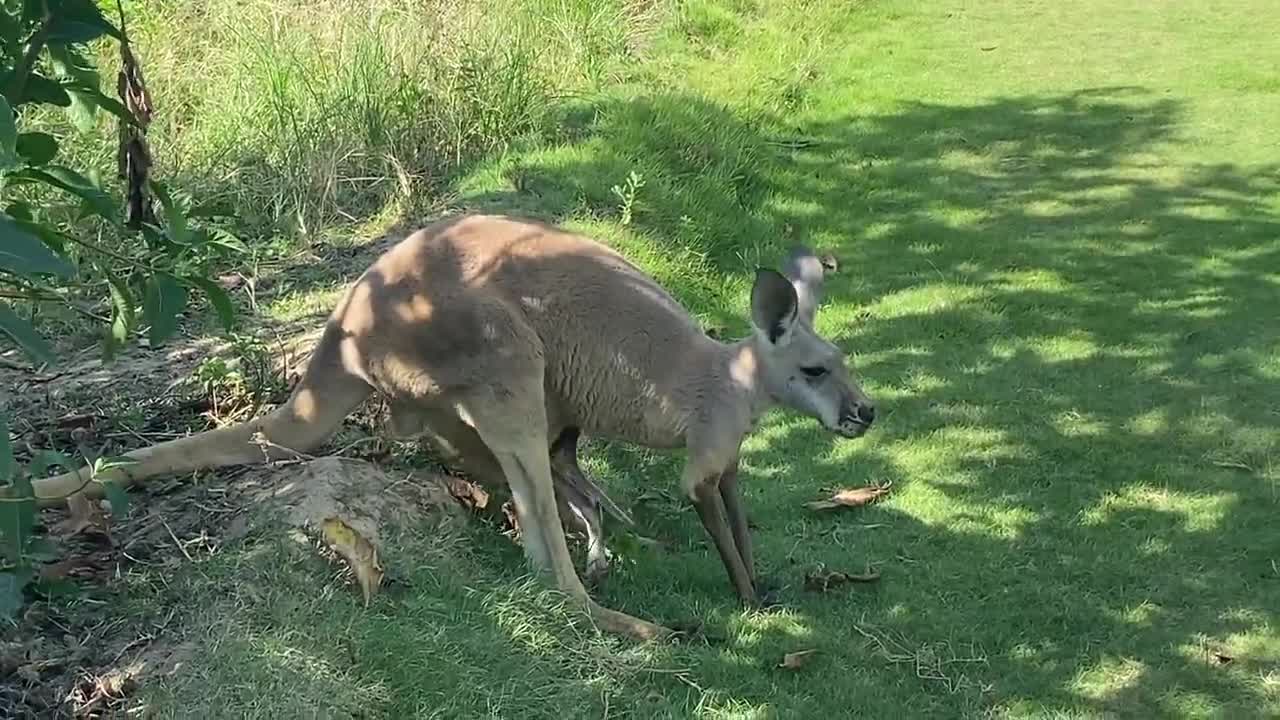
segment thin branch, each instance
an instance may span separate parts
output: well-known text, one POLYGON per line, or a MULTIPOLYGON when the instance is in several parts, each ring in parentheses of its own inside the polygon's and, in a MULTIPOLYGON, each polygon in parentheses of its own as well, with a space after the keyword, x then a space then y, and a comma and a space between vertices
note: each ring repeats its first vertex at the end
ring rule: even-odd
POLYGON ((0 288, 0 298, 18 299, 32 301, 54 302, 62 304, 70 309, 98 322, 110 322, 109 318, 102 316, 67 299, 55 293, 33 289, 27 292, 4 290, 0 288))
POLYGON ((156 269, 151 266, 129 257, 115 252, 95 243, 69 235, 65 236, 75 243, 91 250, 98 252, 125 263, 141 268, 156 272, 156 269))

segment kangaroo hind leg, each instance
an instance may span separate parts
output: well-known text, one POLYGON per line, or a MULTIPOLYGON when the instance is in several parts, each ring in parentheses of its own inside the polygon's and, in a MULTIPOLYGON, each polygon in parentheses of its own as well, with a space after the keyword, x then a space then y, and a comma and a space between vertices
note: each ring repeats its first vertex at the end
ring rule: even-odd
POLYGON ((497 460, 507 479, 520 520, 526 558, 536 570, 550 573, 557 587, 586 608, 590 616, 603 630, 644 640, 666 636, 671 631, 658 625, 600 606, 590 598, 572 563, 558 510, 550 463, 547 421, 543 399, 541 358, 535 355, 522 361, 519 370, 501 375, 502 380, 483 389, 476 389, 455 404, 460 416, 473 427, 497 460))
POLYGON ((101 481, 110 480, 126 487, 152 477, 279 459, 310 450, 321 444, 339 428, 346 416, 372 392, 372 387, 340 361, 338 333, 330 328, 321 339, 303 377, 285 403, 265 415, 235 424, 133 450, 123 454, 134 463, 106 471, 87 484, 90 468, 34 481, 33 486, 37 500, 43 506, 56 505, 74 493, 92 499, 102 497, 105 489, 101 481))

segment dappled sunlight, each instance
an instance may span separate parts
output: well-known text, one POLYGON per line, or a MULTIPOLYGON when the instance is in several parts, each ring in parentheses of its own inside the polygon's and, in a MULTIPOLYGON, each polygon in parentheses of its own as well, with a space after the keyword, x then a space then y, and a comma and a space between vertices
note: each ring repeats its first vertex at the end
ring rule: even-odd
POLYGON ((1091 333, 1083 329, 1074 331, 1069 334, 1046 337, 1026 337, 1022 348, 1035 354, 1047 365, 1070 362, 1077 362, 1090 359, 1099 353, 1099 345, 1091 333))
MULTIPOLYGON (((600 601, 650 618, 698 617, 725 628, 729 641, 620 659, 593 644, 587 670, 555 660, 579 647, 554 603, 503 596, 467 616, 485 630, 467 650, 473 662, 491 645, 508 647, 543 674, 568 673, 574 681, 554 699, 596 697, 590 675, 641 715, 654 688, 685 701, 683 717, 775 717, 831 704, 908 707, 933 716, 1101 714, 1256 702, 1275 660, 1203 671, 1175 651, 1196 636, 1274 638, 1278 576, 1261 556, 1277 509, 1274 383, 1280 378, 1276 327, 1260 314, 1274 300, 1280 229, 1272 167, 1169 161, 1189 112, 1188 99, 1135 86, 919 99, 825 103, 826 114, 745 109, 719 98, 671 89, 598 98, 588 112, 566 113, 561 139, 552 148, 517 148, 466 173, 452 188, 463 207, 536 215, 598 236, 653 274, 706 325, 729 337, 745 336, 751 275, 799 241, 839 255, 816 323, 842 347, 879 409, 875 426, 860 440, 842 440, 785 410, 768 414, 742 447, 743 488, 755 527, 757 565, 785 585, 786 610, 745 613, 733 601, 714 550, 678 489, 681 457, 595 444, 582 460, 662 549, 627 549, 600 601), (892 493, 868 507, 821 514, 803 506, 834 488, 892 481, 892 493), (874 566, 880 582, 819 593, 803 590, 803 573, 814 567, 857 572, 874 566), (813 644, 826 656, 802 676, 770 675, 783 652, 813 644), (938 649, 980 644, 972 663, 935 664, 938 649), (914 639, 901 647, 878 646, 865 631, 914 639), (633 171, 645 180, 630 200, 618 193, 633 171), (682 680, 648 669, 692 667, 682 680)), ((519 552, 500 546, 505 569, 520 565, 519 552)), ((391 642, 386 657, 411 651, 391 642)))
POLYGON ((1148 673, 1148 668, 1144 662, 1132 658, 1107 656, 1089 666, 1083 667, 1071 684, 1071 689, 1083 697, 1104 703, 1127 691, 1137 688, 1148 673))
POLYGON ((1071 438, 1080 438, 1099 437, 1105 434, 1111 426, 1106 419, 1096 413, 1084 412, 1075 409, 1057 412, 1049 421, 1057 432, 1064 437, 1071 438))
POLYGON ((1058 294, 1080 291, 1059 272, 1045 268, 1020 268, 992 273, 987 280, 991 285, 1003 292, 1010 293, 1031 291, 1058 294))
POLYGON ((700 701, 695 711, 695 717, 707 720, 772 720, 777 714, 768 703, 760 704, 734 699, 721 699, 717 696, 708 697, 704 696, 700 701))
POLYGON ((875 302, 865 307, 866 311, 873 317, 884 320, 888 320, 916 315, 931 315, 965 306, 966 304, 982 300, 986 295, 981 287, 938 282, 878 297, 875 302))
POLYGON ((1135 484, 1126 487, 1119 492, 1107 494, 1091 507, 1084 510, 1081 515, 1081 523, 1085 526, 1101 526, 1115 521, 1117 517, 1131 515, 1137 512, 1151 512, 1177 519, 1177 529, 1185 533, 1208 534, 1219 528, 1241 499, 1235 493, 1213 492, 1208 488, 1203 492, 1178 491, 1166 487, 1147 484, 1135 484))
POLYGON ((388 701, 389 689, 381 683, 364 681, 356 676, 351 667, 338 665, 330 658, 326 658, 290 644, 288 635, 283 636, 272 633, 256 633, 245 638, 250 651, 275 668, 277 673, 285 673, 302 679, 306 685, 328 685, 334 688, 343 687, 348 692, 361 698, 361 703, 382 703, 388 701))
POLYGON ((1106 617, 1114 622, 1149 628, 1161 621, 1168 615, 1168 610, 1145 599, 1138 602, 1119 607, 1113 607, 1104 608, 1103 613, 1106 617))
POLYGON ((800 646, 813 641, 814 632, 809 618, 793 610, 783 608, 769 611, 745 613, 733 619, 728 629, 733 632, 733 645, 731 651, 743 651, 759 647, 763 643, 775 644, 779 641, 800 646))

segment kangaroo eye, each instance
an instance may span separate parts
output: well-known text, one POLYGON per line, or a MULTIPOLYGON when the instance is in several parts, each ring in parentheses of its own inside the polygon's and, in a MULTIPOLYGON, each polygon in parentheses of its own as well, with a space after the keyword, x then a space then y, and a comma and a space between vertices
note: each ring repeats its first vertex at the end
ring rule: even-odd
POLYGON ((811 378, 819 378, 823 376, 828 372, 826 368, 821 366, 815 366, 811 367, 801 367, 800 369, 802 373, 811 378))

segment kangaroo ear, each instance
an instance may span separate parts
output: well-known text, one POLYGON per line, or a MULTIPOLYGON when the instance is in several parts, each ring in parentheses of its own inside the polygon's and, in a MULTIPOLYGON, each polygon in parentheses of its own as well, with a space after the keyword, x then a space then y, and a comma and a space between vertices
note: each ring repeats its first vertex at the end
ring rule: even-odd
POLYGON ((799 244, 790 251, 783 266, 783 273, 795 288, 799 307, 799 313, 812 323, 817 306, 820 302, 824 277, 824 262, 809 248, 799 244))
POLYGON ((798 300, 795 286, 785 277, 776 271, 762 268, 757 270, 751 296, 751 309, 753 325, 774 344, 784 344, 790 337, 790 333, 798 319, 798 300))

